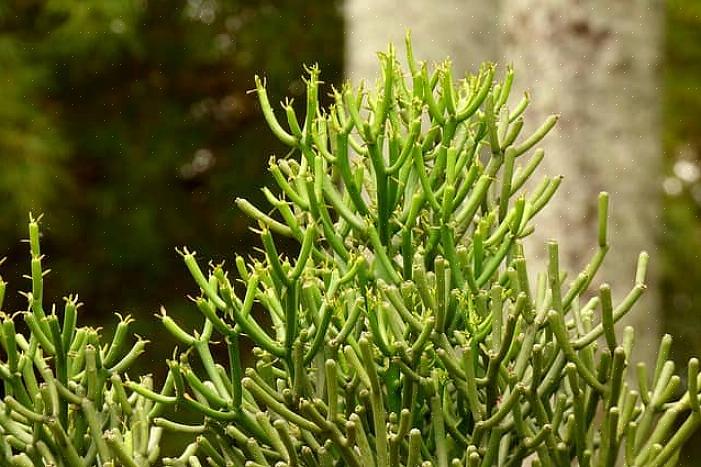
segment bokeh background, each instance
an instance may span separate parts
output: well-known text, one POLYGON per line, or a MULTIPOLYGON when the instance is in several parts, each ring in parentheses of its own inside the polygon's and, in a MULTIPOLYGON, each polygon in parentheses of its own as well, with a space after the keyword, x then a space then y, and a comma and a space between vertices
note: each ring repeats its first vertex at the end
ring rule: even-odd
MULTIPOLYGON (((153 341, 142 363, 144 370, 161 374, 172 343, 153 316, 162 304, 179 320, 196 319, 197 313, 185 297, 195 289, 174 248, 185 244, 199 252, 201 259, 230 260, 234 253, 252 253, 257 241, 246 218, 232 203, 236 196, 261 202, 268 156, 285 150, 268 132, 253 94, 253 74, 265 75, 273 102, 288 96, 303 100, 302 66, 306 63, 319 63, 325 84, 341 84, 346 56, 344 6, 341 0, 228 1, 220 0, 167 1, 163 0, 0 0, 0 258, 8 257, 0 272, 9 283, 5 312, 26 309, 25 299, 15 291, 28 289, 29 249, 20 240, 26 237, 27 212, 44 213, 42 243, 50 273, 46 282, 46 295, 51 302, 76 291, 84 302, 82 322, 113 329, 113 312, 130 313, 137 318, 135 331, 153 341)), ((658 289, 661 297, 662 329, 676 337, 673 351, 680 364, 691 355, 701 355, 701 69, 701 2, 697 0, 668 0, 663 8, 664 39, 660 87, 663 174, 652 177, 662 198, 658 289)))

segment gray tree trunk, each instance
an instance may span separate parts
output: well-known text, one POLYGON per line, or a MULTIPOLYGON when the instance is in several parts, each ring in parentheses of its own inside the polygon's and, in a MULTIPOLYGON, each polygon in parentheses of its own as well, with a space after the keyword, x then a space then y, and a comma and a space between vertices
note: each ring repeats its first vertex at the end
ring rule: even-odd
POLYGON ((476 71, 483 61, 494 60, 497 56, 499 34, 496 28, 498 1, 458 0, 346 0, 345 5, 346 31, 346 75, 353 80, 372 79, 378 75, 379 70, 375 53, 386 50, 389 42, 393 42, 401 53, 406 30, 411 29, 416 59, 431 62, 441 61, 450 56, 454 66, 454 76, 461 77, 468 71, 476 71))
POLYGON ((480 62, 504 57, 505 63, 513 63, 517 79, 515 90, 527 85, 533 97, 526 121, 532 131, 550 113, 562 114, 555 131, 543 142, 547 153, 540 172, 565 177, 559 193, 538 219, 536 233, 528 246, 530 253, 544 259, 546 240, 559 240, 563 266, 573 278, 593 254, 596 244, 596 200, 599 191, 611 192, 610 251, 597 283, 609 282, 618 301, 632 286, 638 252, 646 249, 651 255, 648 292, 624 323, 636 326, 636 359, 651 362, 656 351, 660 320, 655 282, 655 267, 660 265, 655 244, 659 213, 658 192, 661 163, 659 83, 662 7, 661 0, 587 0, 506 0, 481 2, 474 0, 347 0, 345 6, 346 28, 346 72, 354 80, 376 77, 377 71, 376 51, 385 50, 390 40, 399 46, 408 27, 412 30, 416 57, 438 62, 448 56, 454 61, 456 77, 476 68, 480 62))
POLYGON ((653 362, 658 343, 660 316, 655 277, 661 262, 655 244, 659 222, 658 188, 662 157, 660 136, 659 75, 661 48, 662 2, 657 0, 582 1, 574 0, 504 0, 501 19, 504 25, 503 56, 514 65, 518 84, 529 86, 533 101, 526 120, 532 127, 554 112, 562 115, 555 130, 544 142, 546 153, 542 172, 565 177, 558 194, 540 216, 535 235, 529 246, 531 251, 545 253, 545 241, 553 238, 559 241, 563 267, 567 268, 572 279, 591 256, 596 245, 596 200, 599 190, 611 193, 609 241, 611 248, 599 279, 611 284, 614 294, 619 300, 632 287, 637 255, 642 250, 647 250, 651 257, 647 293, 624 322, 636 328, 635 360, 653 362))

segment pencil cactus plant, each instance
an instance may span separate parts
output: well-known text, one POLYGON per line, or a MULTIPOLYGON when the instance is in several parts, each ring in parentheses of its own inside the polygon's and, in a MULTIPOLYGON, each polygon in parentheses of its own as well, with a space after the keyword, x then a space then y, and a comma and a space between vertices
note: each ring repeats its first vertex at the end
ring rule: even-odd
MULTIPOLYGON (((30 216, 29 239, 31 258, 31 292, 27 292, 28 310, 11 315, 0 311, 0 339, 5 359, 0 365, 0 377, 3 382, 3 397, 0 403, 0 465, 21 467, 38 466, 74 467, 83 466, 145 466, 154 465, 159 458, 159 446, 162 430, 150 422, 164 407, 128 388, 136 387, 141 393, 153 388, 151 376, 140 377, 138 383, 128 381, 126 371, 144 350, 147 341, 139 338, 130 346, 129 337, 130 316, 121 317, 111 342, 104 345, 98 329, 77 326, 77 315, 80 304, 77 296, 67 296, 61 317, 53 305, 49 314, 44 307, 44 277, 49 271, 43 269, 39 238, 39 222, 30 216), (14 325, 19 315, 30 335, 18 331, 14 325)), ((0 310, 6 289, 6 283, 0 279, 0 310)))
POLYGON ((633 344, 633 329, 616 334, 614 325, 644 293, 647 255, 642 252, 630 293, 615 306, 606 283, 591 297, 591 285, 609 247, 607 236, 608 195, 600 194, 598 248, 587 267, 570 281, 559 266, 557 242, 548 243, 548 269, 532 276, 520 241, 534 230, 533 217, 547 204, 561 180, 545 177, 538 186, 525 185, 544 156, 537 144, 555 124, 558 116, 550 116, 532 135, 521 136, 528 95, 511 108, 507 104, 514 74, 508 68, 502 81, 495 83, 495 67, 485 64, 476 75, 455 83, 449 61, 432 68, 415 60, 407 40, 408 76, 401 68, 392 48, 380 55, 381 75, 376 88, 332 88, 330 108, 320 108, 319 69, 308 68, 306 114, 300 120, 289 101, 282 104, 287 125, 280 123, 269 102, 263 82, 256 78, 256 91, 271 131, 291 149, 286 158, 270 158, 269 169, 278 187, 262 189, 272 208, 262 210, 239 198, 236 204, 256 222, 263 246, 260 256, 235 259, 237 282, 220 263, 203 272, 190 250, 181 253, 202 294, 194 300, 204 319, 202 332, 185 331, 163 312, 163 323, 187 350, 170 365, 177 393, 169 401, 182 400, 204 416, 199 426, 170 424, 170 428, 199 433, 196 439, 172 465, 311 466, 517 466, 530 457, 533 466, 598 465, 674 466, 682 444, 700 422, 698 360, 690 361, 686 392, 668 357, 670 337, 664 336, 655 370, 637 366, 637 387, 625 377, 633 344), (297 256, 280 256, 274 237, 289 237, 300 244, 297 256), (244 370, 238 350, 242 337, 253 343, 255 365, 244 370), (213 362, 210 349, 217 342, 228 348, 229 361, 224 367, 213 362), (206 371, 198 376, 187 361, 196 354, 206 371))
POLYGON ((13 465, 148 465, 156 460, 159 435, 176 430, 193 438, 178 457, 160 459, 167 466, 377 466, 520 466, 527 458, 532 465, 672 466, 682 445, 701 422, 699 360, 690 360, 685 390, 668 355, 672 339, 663 337, 654 370, 637 364, 634 379, 627 376, 635 332, 629 328, 616 334, 615 324, 644 293, 647 255, 641 254, 630 293, 615 305, 606 283, 590 290, 609 247, 607 236, 608 195, 600 194, 598 248, 586 268, 570 280, 559 267, 557 242, 548 243, 549 263, 546 271, 529 271, 521 242, 535 229, 533 220, 559 187, 560 177, 545 177, 539 185, 527 184, 545 154, 536 147, 558 120, 552 115, 531 135, 521 136, 528 95, 509 108, 512 69, 497 83, 494 65, 484 65, 477 74, 455 83, 449 61, 432 68, 416 62, 407 39, 408 76, 402 70, 392 48, 380 56, 381 76, 375 89, 344 87, 331 90, 332 105, 325 109, 320 106, 319 69, 308 68, 306 113, 300 120, 290 102, 284 102, 285 126, 275 116, 262 81, 256 78, 256 93, 273 134, 291 148, 286 158, 270 158, 269 169, 278 187, 262 189, 272 208, 263 210, 241 199, 236 204, 254 220, 262 241, 262 250, 248 258, 236 256, 233 272, 216 263, 203 270, 193 251, 180 252, 201 293, 192 298, 203 320, 200 329, 185 329, 161 309, 160 319, 179 347, 168 363, 168 376, 159 392, 148 379, 130 382, 124 373, 135 351, 118 360, 112 349, 122 341, 119 329, 111 346, 102 346, 94 329, 74 332, 76 300, 68 299, 61 329, 56 312, 46 315, 41 305, 41 263, 35 223, 30 224, 33 289, 26 318, 30 338, 16 332, 11 316, 3 316, 2 343, 6 358, 0 365, 6 396, 0 415, 3 462, 13 465), (194 425, 161 416, 164 409, 195 411, 202 420, 194 425), (281 256, 275 243, 282 236, 299 243, 297 254, 281 256), (252 344, 253 364, 246 369, 241 349, 252 344))

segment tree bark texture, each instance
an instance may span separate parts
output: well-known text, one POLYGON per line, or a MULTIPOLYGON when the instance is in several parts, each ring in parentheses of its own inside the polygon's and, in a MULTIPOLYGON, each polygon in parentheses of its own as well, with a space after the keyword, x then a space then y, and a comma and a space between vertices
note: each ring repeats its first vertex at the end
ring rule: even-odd
POLYGON ((407 27, 412 30, 416 58, 439 62, 448 56, 453 60, 456 78, 476 69, 481 62, 498 59, 503 63, 512 63, 517 74, 513 98, 520 99, 519 90, 529 89, 532 103, 527 112, 525 134, 539 125, 549 113, 562 115, 554 131, 542 144, 547 153, 539 173, 565 176, 557 195, 536 220, 536 232, 527 243, 529 257, 539 259, 530 269, 545 271, 546 241, 554 238, 560 242, 561 266, 572 280, 595 252, 597 233, 597 196, 600 191, 611 192, 609 240, 611 249, 594 286, 606 280, 612 287, 615 300, 620 300, 633 285, 637 257, 641 250, 649 251, 651 258, 647 293, 624 321, 636 328, 636 350, 634 359, 652 362, 658 343, 660 316, 655 277, 659 261, 655 242, 659 225, 659 180, 662 158, 660 134, 659 81, 663 9, 662 0, 501 0, 497 1, 455 0, 348 0, 345 7, 346 27, 346 73, 353 81, 377 76, 376 51, 385 50, 390 40, 399 47, 407 27))
POLYGON ((569 271, 572 280, 592 255, 596 246, 597 192, 608 191, 611 195, 609 242, 611 247, 597 282, 605 281, 611 284, 615 299, 620 300, 632 286, 638 252, 647 250, 651 257, 647 293, 623 322, 636 328, 636 349, 634 359, 653 363, 658 343, 660 315, 655 279, 660 260, 655 242, 660 224, 659 181, 662 160, 659 70, 661 51, 662 2, 653 0, 582 1, 576 0, 504 0, 502 7, 503 53, 506 61, 513 63, 519 84, 530 87, 532 102, 526 121, 531 130, 549 114, 560 113, 562 119, 543 143, 546 153, 541 172, 565 176, 559 192, 541 214, 528 248, 544 259, 546 240, 559 240, 562 266, 569 271))
POLYGON ((346 30, 346 74, 351 80, 374 79, 378 69, 376 52, 386 50, 389 42, 393 42, 401 53, 406 30, 411 29, 416 59, 432 63, 450 57, 454 66, 454 77, 461 77, 467 72, 476 70, 483 61, 494 60, 497 55, 499 35, 496 26, 495 18, 498 12, 498 1, 456 0, 347 0, 345 6, 346 30))

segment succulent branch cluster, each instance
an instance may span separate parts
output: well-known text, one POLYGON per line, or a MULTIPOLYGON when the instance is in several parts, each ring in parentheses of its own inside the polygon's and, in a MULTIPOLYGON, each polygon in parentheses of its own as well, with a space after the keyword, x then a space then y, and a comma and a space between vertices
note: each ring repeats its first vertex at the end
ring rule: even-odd
POLYGON ((1 340, 7 356, 0 369, 7 394, 0 417, 2 457, 11 465, 149 465, 158 457, 157 444, 163 430, 191 434, 192 441, 178 458, 162 458, 164 465, 191 466, 519 466, 526 460, 541 466, 591 465, 674 466, 682 445, 700 423, 698 360, 690 360, 685 391, 669 357, 670 337, 663 338, 654 371, 638 364, 636 385, 626 376, 633 345, 633 329, 616 334, 615 324, 643 294, 647 256, 641 253, 632 290, 616 305, 605 283, 592 295, 592 284, 606 254, 608 195, 600 195, 598 249, 583 271, 571 279, 559 267, 557 243, 548 243, 548 270, 531 274, 521 241, 534 230, 533 219, 555 193, 561 179, 545 177, 540 184, 527 184, 544 155, 537 145, 557 121, 550 116, 532 135, 521 135, 528 95, 511 107, 512 69, 498 82, 492 65, 484 65, 477 74, 455 83, 449 61, 432 68, 415 60, 407 40, 408 75, 401 68, 393 48, 380 56, 381 76, 376 87, 331 89, 331 107, 321 109, 319 69, 308 68, 306 112, 300 120, 290 102, 283 103, 286 125, 281 124, 270 105, 263 82, 256 78, 256 90, 265 116, 275 136, 291 148, 286 158, 270 158, 269 169, 278 188, 262 189, 272 208, 264 209, 238 199, 237 205, 256 221, 263 249, 251 258, 236 257, 233 272, 216 263, 203 271, 191 250, 180 252, 201 293, 192 299, 203 320, 199 330, 184 329, 163 310, 159 317, 180 348, 168 362, 169 376, 159 391, 147 377, 133 382, 123 373, 140 349, 120 354, 129 319, 121 321, 111 346, 100 345, 97 330, 75 329, 76 299, 67 300, 62 329, 56 313, 45 314, 41 305, 41 257, 33 239, 31 310, 22 314, 29 329, 29 341, 14 329, 12 317, 4 317, 1 340), (166 407, 171 412, 188 408, 202 417, 194 426, 160 416, 166 407), (300 244, 296 255, 280 255, 275 241, 286 236, 300 244), (253 366, 243 368, 242 341, 253 346, 253 366))
MULTIPOLYGON (((44 277, 49 271, 42 268, 38 221, 30 217, 29 238, 31 258, 31 292, 25 293, 29 310, 11 316, 0 312, 1 327, 0 334, 4 360, 0 365, 0 377, 3 382, 3 399, 0 403, 0 465, 27 467, 31 466, 154 465, 159 457, 159 445, 163 429, 151 425, 150 420, 163 408, 150 399, 128 389, 133 385, 150 389, 152 379, 145 375, 137 384, 123 379, 126 371, 144 351, 146 341, 140 338, 130 345, 129 328, 132 319, 128 316, 120 319, 110 344, 104 343, 97 328, 77 327, 77 315, 80 304, 77 296, 66 296, 63 312, 59 314, 53 305, 50 314, 45 310, 43 297, 44 277), (18 315, 28 331, 28 338, 14 326, 18 315)), ((7 284, 0 280, 0 310, 7 284)))

